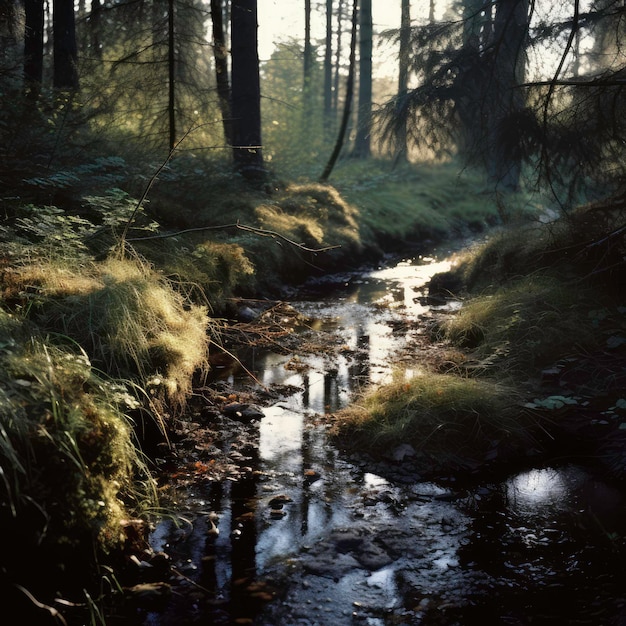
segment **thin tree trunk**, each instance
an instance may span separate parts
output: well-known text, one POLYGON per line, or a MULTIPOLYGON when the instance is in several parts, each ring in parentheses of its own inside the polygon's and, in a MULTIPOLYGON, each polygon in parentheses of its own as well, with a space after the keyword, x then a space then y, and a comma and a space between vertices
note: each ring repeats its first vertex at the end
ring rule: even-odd
POLYGON ((303 76, 302 103, 302 118, 301 131, 304 141, 309 132, 309 124, 312 114, 312 96, 311 92, 312 82, 313 56, 313 51, 311 39, 311 0, 305 0, 305 22, 304 45, 303 76))
POLYGON ((28 94, 36 99, 40 93, 43 77, 44 26, 44 4, 43 0, 25 0, 24 62, 24 73, 26 90, 28 94))
POLYGON ((359 65, 359 82, 356 137, 352 154, 353 158, 365 159, 371 157, 371 129, 372 107, 372 62, 373 40, 372 5, 372 0, 362 0, 360 12, 359 65))
POLYGON ((333 96, 332 71, 332 18, 333 0, 326 0, 326 26, 325 45, 324 68, 324 101, 323 124, 325 138, 329 138, 332 131, 333 125, 332 100, 333 96))
POLYGON ((211 0, 212 33, 213 39, 213 46, 218 100, 221 114, 225 143, 232 146, 232 131, 230 97, 230 89, 227 58, 228 56, 224 26, 223 11, 222 0, 211 0))
POLYGON ((333 98, 332 103, 333 117, 336 117, 338 109, 339 95, 339 82, 341 63, 342 46, 343 6, 344 0, 339 0, 337 12, 337 31, 336 35, 335 68, 333 90, 333 98))
POLYGON ((342 120, 335 146, 327 164, 320 178, 320 182, 326 182, 333 170, 342 148, 350 116, 352 99, 354 88, 354 79, 356 60, 356 47, 358 12, 358 0, 353 0, 352 28, 351 33, 350 56, 349 68, 346 86, 346 95, 342 120))
POLYGON ((91 9, 89 21, 90 27, 90 44, 93 52, 93 56, 98 59, 102 59, 101 32, 100 33, 102 6, 100 0, 91 0, 91 9))
POLYGON ((398 92, 396 104, 396 115, 398 122, 396 141, 397 145, 395 163, 401 162, 406 162, 408 153, 407 140, 407 118, 406 103, 408 88, 409 62, 410 24, 410 0, 402 0, 401 5, 401 14, 400 37, 398 92))
POLYGON ((176 100, 175 43, 175 11, 174 0, 168 0, 168 108, 169 130, 169 152, 173 150, 177 142, 176 131, 176 100))

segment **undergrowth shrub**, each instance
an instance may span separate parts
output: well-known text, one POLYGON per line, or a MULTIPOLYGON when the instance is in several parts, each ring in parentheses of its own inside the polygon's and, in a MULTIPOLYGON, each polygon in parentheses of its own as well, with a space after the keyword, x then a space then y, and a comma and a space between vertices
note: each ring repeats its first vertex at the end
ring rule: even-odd
POLYGON ((126 414, 138 404, 127 384, 107 378, 93 368, 85 353, 72 344, 55 345, 0 308, 0 527, 7 540, 3 550, 0 575, 27 588, 40 582, 56 589, 62 580, 75 574, 86 584, 91 572, 70 569, 77 562, 86 567, 98 554, 102 556, 123 545, 125 538, 123 527, 125 520, 155 507, 157 500, 154 482, 133 437, 133 426, 126 414))
POLYGON ((12 282, 14 292, 22 289, 22 306, 29 309, 29 318, 45 331, 58 333, 71 338, 86 351, 92 361, 111 376, 136 379, 141 386, 150 386, 155 396, 160 388, 164 393, 163 399, 175 406, 183 407, 191 390, 192 378, 197 371, 204 371, 208 368, 209 320, 206 307, 191 303, 165 278, 139 258, 110 257, 100 263, 90 262, 83 265, 81 273, 75 273, 76 267, 51 260, 25 264, 4 277, 12 282))

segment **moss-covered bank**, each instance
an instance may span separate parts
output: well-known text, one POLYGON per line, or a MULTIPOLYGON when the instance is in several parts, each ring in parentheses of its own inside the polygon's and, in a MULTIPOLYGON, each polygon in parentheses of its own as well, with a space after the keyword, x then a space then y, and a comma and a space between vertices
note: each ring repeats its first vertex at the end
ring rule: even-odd
POLYGON ((515 464, 535 463, 540 458, 576 459, 599 466, 612 480, 626 480, 626 436, 626 319, 625 206, 619 197, 604 202, 585 206, 555 220, 522 222, 492 232, 488 240, 462 253, 450 274, 436 276, 430 283, 433 296, 453 293, 465 301, 460 311, 434 325, 433 336, 455 357, 407 381, 400 372, 396 383, 367 391, 361 400, 335 415, 334 434, 341 443, 377 456, 401 444, 410 443, 415 449, 418 469, 426 474, 460 472, 466 479, 515 464))
POLYGON ((160 512, 152 459, 167 442, 171 424, 185 418, 185 405, 195 385, 203 382, 213 355, 221 349, 222 331, 236 316, 236 297, 276 297, 311 274, 353 267, 395 248, 422 246, 469 229, 480 230, 498 219, 497 208, 483 197, 469 209, 468 197, 482 193, 481 182, 448 167, 391 169, 384 163, 348 165, 336 185, 274 182, 261 190, 252 190, 229 172, 198 175, 199 162, 174 159, 156 182, 129 169, 119 158, 99 159, 95 162, 21 178, 2 201, 5 220, 0 228, 0 352, 2 387, 0 410, 0 530, 11 545, 0 561, 0 584, 30 623, 65 612, 70 601, 78 620, 97 620, 102 604, 118 598, 129 557, 144 549, 145 528, 160 512))

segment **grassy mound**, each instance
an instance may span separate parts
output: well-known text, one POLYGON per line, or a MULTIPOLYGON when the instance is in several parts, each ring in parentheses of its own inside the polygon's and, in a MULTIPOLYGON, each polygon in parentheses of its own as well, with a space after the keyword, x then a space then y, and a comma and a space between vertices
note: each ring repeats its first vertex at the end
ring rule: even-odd
MULTIPOLYGON (((447 345, 462 349, 465 355, 447 375, 431 372, 407 382, 400 378, 391 385, 369 390, 358 403, 337 413, 333 430, 339 440, 378 456, 405 442, 421 452, 421 466, 429 471, 453 470, 522 458, 535 449, 546 433, 562 432, 572 418, 570 408, 579 410, 574 417, 584 424, 593 415, 603 415, 611 433, 619 435, 626 356, 626 304, 622 287, 626 276, 623 203, 617 202, 584 207, 553 222, 535 222, 504 229, 460 258, 451 275, 435 282, 440 285, 455 285, 465 300, 460 312, 443 320, 434 336, 447 345)), ((615 467, 616 473, 626 475, 625 468, 615 467)))
POLYGON ((111 376, 136 379, 141 386, 163 387, 168 402, 182 406, 191 390, 192 377, 196 371, 206 369, 208 361, 208 317, 206 307, 191 304, 162 276, 137 258, 112 257, 100 262, 84 263, 79 274, 73 266, 50 259, 15 267, 5 273, 5 293, 9 298, 22 300, 21 306, 29 308, 28 317, 43 332, 52 332, 70 338, 85 351, 96 366, 111 376))
POLYGON ((514 388, 498 382, 425 371, 407 380, 399 372, 394 382, 367 391, 359 402, 340 411, 331 430, 332 435, 345 446, 379 456, 391 453, 399 444, 410 444, 418 453, 420 467, 432 472, 473 469, 500 448, 514 449, 518 452, 532 448, 534 420, 528 411, 522 420, 522 397, 514 388))
POLYGON ((133 425, 127 415, 139 404, 128 386, 105 377, 93 368, 86 354, 73 345, 57 346, 35 333, 14 316, 0 309, 0 502, 0 527, 8 540, 3 551, 0 579, 7 596, 20 595, 20 587, 50 602, 54 593, 64 591, 66 585, 82 581, 78 589, 88 588, 90 577, 97 580, 94 564, 94 555, 102 559, 126 542, 125 525, 130 515, 144 514, 157 505, 155 484, 133 436, 133 425))

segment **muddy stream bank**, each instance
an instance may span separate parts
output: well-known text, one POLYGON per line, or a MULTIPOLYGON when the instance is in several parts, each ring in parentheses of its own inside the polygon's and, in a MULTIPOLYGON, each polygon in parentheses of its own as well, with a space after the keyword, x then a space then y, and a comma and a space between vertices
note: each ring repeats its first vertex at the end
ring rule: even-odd
POLYGON ((626 624, 626 574, 621 552, 626 510, 623 494, 581 466, 569 464, 533 467, 494 483, 458 488, 452 476, 439 483, 421 480, 410 464, 415 451, 407 445, 388 451, 388 462, 374 462, 344 455, 327 440, 325 415, 347 404, 364 384, 382 382, 402 360, 407 347, 435 350, 424 337, 429 317, 458 309, 460 302, 428 302, 425 288, 431 276, 449 266, 446 256, 406 259, 372 271, 336 276, 302 291, 290 304, 300 318, 293 351, 247 348, 240 359, 260 384, 252 386, 249 374, 226 363, 194 421, 195 452, 187 465, 171 471, 181 489, 179 519, 164 518, 151 535, 153 549, 168 554, 172 565, 171 593, 159 610, 139 609, 140 622, 146 626, 171 626, 187 624, 247 624, 285 626, 512 624, 626 624), (254 403, 242 401, 239 391, 248 391, 255 387, 254 403), (215 394, 223 394, 221 409, 216 410, 215 394), (309 342, 309 350, 298 352, 298 343, 309 342))

